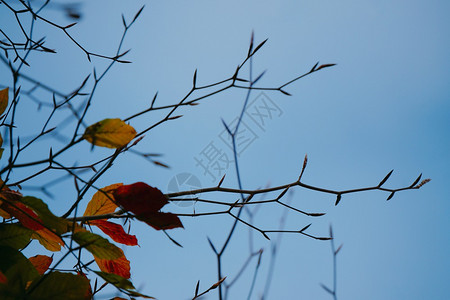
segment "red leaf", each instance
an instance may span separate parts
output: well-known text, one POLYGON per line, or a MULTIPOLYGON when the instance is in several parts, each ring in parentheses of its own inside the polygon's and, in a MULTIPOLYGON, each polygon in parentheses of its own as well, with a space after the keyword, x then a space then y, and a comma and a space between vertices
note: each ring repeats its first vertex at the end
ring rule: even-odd
POLYGON ((11 217, 16 217, 23 226, 34 231, 31 237, 33 239, 38 239, 40 243, 50 251, 59 251, 64 244, 64 243, 60 236, 53 231, 57 226, 60 230, 63 223, 63 219, 60 219, 53 215, 48 209, 47 205, 39 199, 30 197, 23 197, 20 193, 13 191, 6 187, 3 188, 5 189, 0 192, 0 206, 3 218, 5 212, 11 217), (54 228, 48 226, 56 226, 54 228))
POLYGON ((335 66, 337 64, 324 64, 320 66, 314 71, 317 71, 324 68, 335 66))
POLYGON ((42 275, 47 271, 53 260, 52 257, 51 257, 44 255, 37 255, 33 257, 28 258, 30 259, 29 260, 33 265, 40 275, 42 275))
POLYGON ((138 245, 137 241, 136 236, 127 234, 124 230, 122 226, 118 224, 103 220, 93 220, 95 221, 90 221, 90 224, 97 226, 102 231, 109 236, 116 242, 127 245, 132 246, 138 245))
POLYGON ((180 220, 177 215, 170 213, 165 213, 157 212, 155 213, 148 213, 137 216, 138 219, 145 222, 157 230, 161 230, 177 228, 184 228, 180 220))
POLYGON ((125 210, 133 212, 136 215, 141 215, 147 213, 151 213, 159 211, 164 205, 168 203, 167 199, 162 192, 158 189, 150 186, 142 182, 138 182, 130 185, 124 185, 117 188, 114 193, 114 198, 125 210))
MULTIPOLYGON (((21 222, 23 226, 30 229, 35 231, 40 230, 44 228, 42 221, 35 212, 29 207, 23 203, 18 201, 23 197, 21 193, 14 191, 10 189, 5 185, 0 192, 0 208, 2 212, 2 216, 6 217, 7 215, 15 217, 21 222)), ((4 182, 0 180, 0 185, 4 182)))
POLYGON ((101 259, 94 256, 95 260, 101 271, 108 273, 112 273, 118 275, 127 279, 131 277, 130 270, 130 263, 124 255, 114 260, 102 259, 101 259))
POLYGON ((1 271, 0 272, 0 284, 7 284, 8 282, 8 280, 5 274, 1 271))
POLYGON ((115 200, 126 210, 135 214, 138 219, 145 222, 157 230, 178 228, 179 227, 184 228, 178 216, 170 213, 162 213, 158 211, 169 202, 162 192, 158 189, 150 186, 142 182, 138 182, 133 184, 120 186, 115 190, 114 195, 115 200))
POLYGON ((6 212, 15 217, 21 222, 23 226, 32 230, 36 231, 46 228, 42 224, 42 222, 36 213, 30 208, 24 204, 20 202, 16 202, 11 205, 4 202, 2 207, 6 212))

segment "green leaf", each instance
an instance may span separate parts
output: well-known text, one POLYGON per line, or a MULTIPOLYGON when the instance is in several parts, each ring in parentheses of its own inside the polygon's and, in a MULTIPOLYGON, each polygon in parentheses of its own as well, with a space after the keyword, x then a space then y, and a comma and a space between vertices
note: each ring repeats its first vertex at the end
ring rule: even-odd
POLYGON ((40 276, 39 274, 30 261, 19 251, 10 247, 0 246, 0 271, 7 277, 7 284, 0 284, 0 299, 25 299, 24 295, 26 288, 28 282, 40 276))
POLYGON ((8 246, 15 249, 21 249, 25 247, 29 242, 31 238, 32 231, 18 224, 0 224, 0 245, 4 246, 8 246))
POLYGON ((56 234, 60 235, 67 232, 67 226, 68 222, 64 219, 56 216, 50 211, 47 205, 40 199, 34 197, 26 196, 21 199, 21 202, 25 204, 34 210, 47 228, 54 230, 56 234))
POLYGON ((0 90, 0 115, 3 114, 6 109, 8 105, 8 102, 9 90, 10 89, 6 88, 2 90, 0 90))
POLYGON ((81 275, 75 275, 70 273, 52 272, 45 276, 45 275, 34 280, 31 284, 28 290, 30 291, 26 299, 35 300, 58 300, 62 299, 67 300, 83 300, 89 298, 90 288, 89 280, 85 277, 81 275))
POLYGON ((123 121, 117 118, 115 119, 105 119, 90 126, 86 129, 83 138, 89 142, 95 145, 110 148, 120 148, 124 146, 130 142, 136 136, 136 132, 134 128, 123 121))
MULTIPOLYGON (((135 291, 129 290, 127 290, 126 293, 127 294, 130 296, 141 297, 141 298, 152 299, 156 299, 156 298, 140 293, 135 291)), ((133 297, 132 299, 134 299, 133 297)))
POLYGON ((114 260, 123 256, 123 252, 118 247, 99 235, 86 231, 82 231, 74 234, 73 238, 78 244, 86 249, 94 255, 95 257, 103 259, 114 260))
POLYGON ((120 276, 115 274, 98 271, 94 271, 94 272, 107 282, 112 284, 118 288, 124 289, 127 290, 135 289, 135 288, 132 283, 128 280, 120 276))
POLYGON ((136 291, 135 292, 135 288, 130 281, 120 276, 115 274, 97 271, 93 271, 107 282, 112 284, 116 287, 123 290, 128 295, 150 299, 154 299, 156 298, 146 295, 142 294, 136 291))

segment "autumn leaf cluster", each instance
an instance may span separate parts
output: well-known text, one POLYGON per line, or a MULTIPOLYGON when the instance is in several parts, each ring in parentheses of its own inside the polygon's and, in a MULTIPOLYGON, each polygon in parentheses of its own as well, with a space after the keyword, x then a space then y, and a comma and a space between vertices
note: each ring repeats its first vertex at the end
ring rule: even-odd
MULTIPOLYGON (((58 264, 71 252, 84 249, 92 255, 99 270, 88 267, 107 283, 114 285, 121 291, 130 296, 151 297, 138 293, 131 282, 130 261, 125 257, 124 253, 115 243, 131 246, 139 245, 136 236, 126 232, 123 226, 110 220, 119 212, 129 218, 139 220, 158 230, 164 230, 184 227, 176 214, 159 211, 169 202, 160 190, 142 182, 126 185, 120 183, 112 184, 97 191, 89 202, 83 215, 84 221, 77 221, 54 215, 44 201, 35 197, 22 195, 20 191, 12 189, 1 180, 0 199, 0 216, 5 220, 0 225, 0 292, 2 299, 58 299, 63 293, 65 299, 92 299, 92 290, 90 281, 84 273, 65 272, 57 271, 58 264), (34 239, 51 252, 67 251, 60 261, 53 261, 53 256, 41 254, 26 258, 21 250, 28 246, 34 239), (93 227, 97 227, 105 236, 91 232, 93 227), (78 243, 78 248, 68 247, 73 242, 78 243)), ((82 137, 94 146, 118 149, 124 147, 135 138, 136 132, 134 128, 120 119, 106 119, 89 126, 82 137)), ((0 90, 0 115, 4 112, 8 105, 8 89, 0 90)))

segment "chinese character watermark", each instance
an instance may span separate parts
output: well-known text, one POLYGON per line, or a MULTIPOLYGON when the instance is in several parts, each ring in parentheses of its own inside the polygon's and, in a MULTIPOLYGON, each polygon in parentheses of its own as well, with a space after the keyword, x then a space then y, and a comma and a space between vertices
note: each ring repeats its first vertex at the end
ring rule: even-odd
POLYGON ((281 109, 264 93, 262 93, 252 101, 248 106, 245 113, 264 133, 266 130, 266 126, 275 118, 280 117, 283 113, 281 109))
MULTIPOLYGON (((258 96, 253 99, 248 105, 240 123, 238 131, 235 135, 236 151, 238 157, 255 142, 261 134, 266 132, 267 126, 275 119, 280 117, 283 113, 279 106, 273 101, 262 91, 258 96)), ((234 157, 232 139, 228 131, 224 128, 219 134, 217 139, 210 141, 194 158, 197 167, 201 168, 204 176, 210 177, 211 182, 216 182, 221 179, 228 169, 231 164, 234 163, 234 157)), ((236 117, 231 123, 227 124, 228 128, 233 132, 240 118, 236 117)))
POLYGON ((227 170, 231 162, 234 162, 229 159, 227 154, 221 149, 215 146, 214 142, 212 141, 200 152, 198 157, 194 157, 196 162, 196 166, 202 168, 205 176, 207 175, 211 178, 213 182, 220 178, 225 170, 227 170))
MULTIPOLYGON (((201 183, 199 179, 194 175, 190 173, 180 173, 173 177, 171 179, 168 184, 168 193, 174 193, 182 191, 191 191, 196 190, 201 188, 201 183)), ((176 201, 178 200, 171 200, 171 202, 178 206, 183 207, 187 207, 192 206, 195 202, 197 195, 189 195, 187 196, 183 196, 182 200, 176 201), (190 201, 188 200, 193 199, 190 201)))
MULTIPOLYGON (((256 133, 252 130, 250 126, 247 125, 245 121, 242 120, 239 128, 235 135, 236 149, 237 155, 240 156, 258 137, 256 133)), ((232 139, 230 135, 226 129, 225 129, 219 134, 219 138, 233 151, 232 139)), ((239 119, 235 118, 228 126, 231 131, 233 132, 236 126, 239 119)))

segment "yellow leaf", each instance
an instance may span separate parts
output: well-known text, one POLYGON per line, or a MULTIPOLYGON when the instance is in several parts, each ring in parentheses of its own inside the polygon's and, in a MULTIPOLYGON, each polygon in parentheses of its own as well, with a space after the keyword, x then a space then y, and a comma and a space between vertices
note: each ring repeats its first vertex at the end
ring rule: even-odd
POLYGON ((8 88, 4 88, 6 89, 0 90, 0 116, 5 111, 8 105, 8 93, 9 89, 8 88))
POLYGON ((84 139, 95 145, 110 148, 121 148, 127 144, 136 136, 136 132, 134 128, 123 121, 117 118, 115 119, 105 119, 90 126, 86 130, 83 136, 84 139))
POLYGON ((102 215, 105 214, 113 213, 118 206, 110 199, 114 199, 113 193, 118 187, 124 185, 121 183, 116 183, 118 184, 113 184, 103 188, 95 193, 92 198, 88 204, 84 213, 84 216, 102 215))

